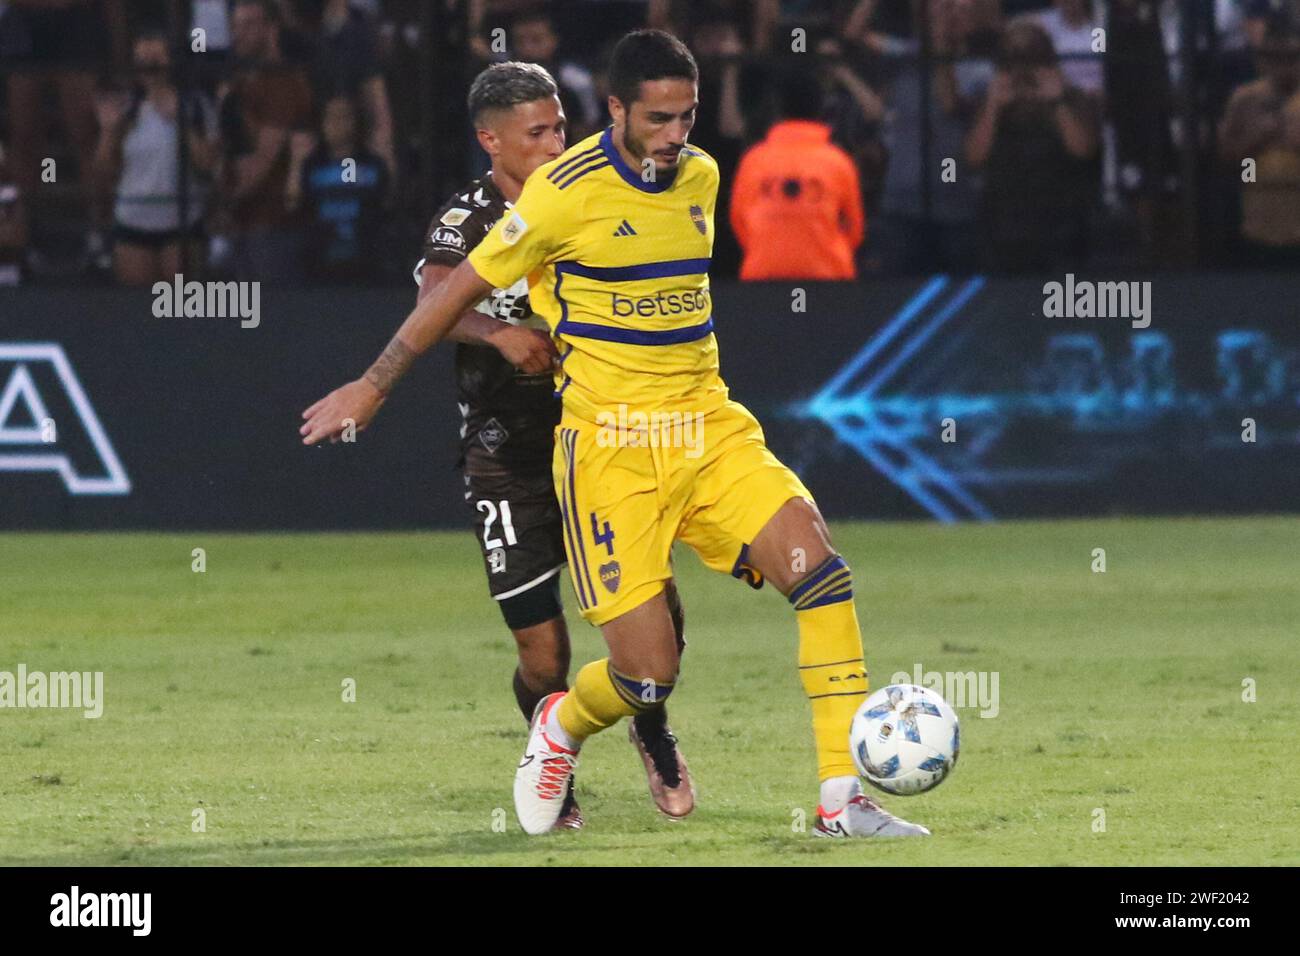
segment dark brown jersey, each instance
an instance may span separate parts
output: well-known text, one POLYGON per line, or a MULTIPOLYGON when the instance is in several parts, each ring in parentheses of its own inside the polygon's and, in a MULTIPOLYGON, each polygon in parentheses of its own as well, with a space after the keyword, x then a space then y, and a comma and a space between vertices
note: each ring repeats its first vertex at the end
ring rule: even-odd
MULTIPOLYGON (((461 433, 463 458, 469 470, 506 468, 543 470, 550 468, 554 428, 559 422, 561 407, 550 372, 533 376, 517 370, 493 347, 457 343, 455 362, 458 396, 463 422, 461 433)), ((426 232, 415 276, 417 283, 424 264, 457 266, 511 207, 494 183, 490 172, 451 197, 434 216, 426 232)), ((495 289, 475 309, 500 321, 547 330, 544 320, 534 314, 529 306, 527 278, 521 276, 509 289, 495 289)))

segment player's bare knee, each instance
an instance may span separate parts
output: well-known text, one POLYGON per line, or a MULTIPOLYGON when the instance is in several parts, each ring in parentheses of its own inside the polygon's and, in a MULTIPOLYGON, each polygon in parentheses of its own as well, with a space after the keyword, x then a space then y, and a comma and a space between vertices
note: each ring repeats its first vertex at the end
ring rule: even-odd
POLYGON ((570 657, 567 650, 551 647, 542 649, 541 653, 520 656, 520 668, 530 686, 539 693, 551 693, 566 689, 570 663, 570 657))
POLYGON ((833 550, 827 525, 815 503, 807 498, 798 497, 787 500, 778 513, 784 533, 794 546, 800 546, 810 551, 822 549, 829 553, 833 550))
POLYGON ((750 561, 759 572, 772 582, 775 587, 787 596, 810 573, 835 555, 828 529, 816 505, 806 498, 797 497, 787 500, 759 533, 749 551, 750 561))
POLYGON ((564 690, 567 686, 570 658, 567 646, 560 647, 553 641, 539 640, 535 637, 519 642, 519 673, 526 686, 535 693, 546 694, 564 690))
POLYGON ((553 667, 544 667, 530 666, 521 661, 518 669, 521 679, 526 687, 535 694, 546 695, 563 691, 568 689, 567 670, 561 671, 553 667))

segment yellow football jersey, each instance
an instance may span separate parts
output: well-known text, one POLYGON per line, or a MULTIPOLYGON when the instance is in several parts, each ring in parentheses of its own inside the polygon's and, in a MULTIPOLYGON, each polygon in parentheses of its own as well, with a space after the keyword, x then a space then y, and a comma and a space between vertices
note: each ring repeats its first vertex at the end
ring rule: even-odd
POLYGON ((555 379, 567 412, 594 423, 601 411, 616 413, 620 403, 635 411, 711 412, 727 402, 727 388, 720 378, 708 277, 719 176, 717 163, 699 148, 685 147, 675 172, 645 182, 641 171, 629 167, 612 144, 612 127, 577 144, 530 175, 515 206, 468 256, 477 275, 501 289, 527 275, 531 309, 546 319, 563 360, 555 379))

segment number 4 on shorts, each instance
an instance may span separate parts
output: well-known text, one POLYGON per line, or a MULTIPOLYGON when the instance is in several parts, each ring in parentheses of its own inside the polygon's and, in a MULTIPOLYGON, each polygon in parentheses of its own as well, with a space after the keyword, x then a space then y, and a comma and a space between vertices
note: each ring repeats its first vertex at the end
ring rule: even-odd
POLYGON ((614 534, 608 522, 604 522, 603 530, 600 528, 595 511, 590 514, 593 539, 597 545, 604 544, 607 548, 607 553, 612 556, 614 552, 613 544, 614 538, 614 534))

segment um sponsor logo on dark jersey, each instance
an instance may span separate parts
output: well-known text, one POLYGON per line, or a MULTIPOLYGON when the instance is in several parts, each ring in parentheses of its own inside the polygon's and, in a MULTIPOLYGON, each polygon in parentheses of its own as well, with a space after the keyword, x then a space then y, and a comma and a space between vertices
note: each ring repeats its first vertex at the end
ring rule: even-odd
MULTIPOLYGON (((532 376, 518 371, 492 347, 457 343, 455 365, 459 405, 464 419, 462 431, 462 453, 469 468, 500 466, 550 468, 554 429, 559 422, 561 406, 550 373, 532 376)), ((489 173, 451 196, 431 219, 422 247, 420 265, 435 264, 456 267, 510 208, 489 173)), ((495 289, 476 309, 501 321, 545 329, 545 322, 531 311, 526 278, 522 277, 508 289, 495 289)))

